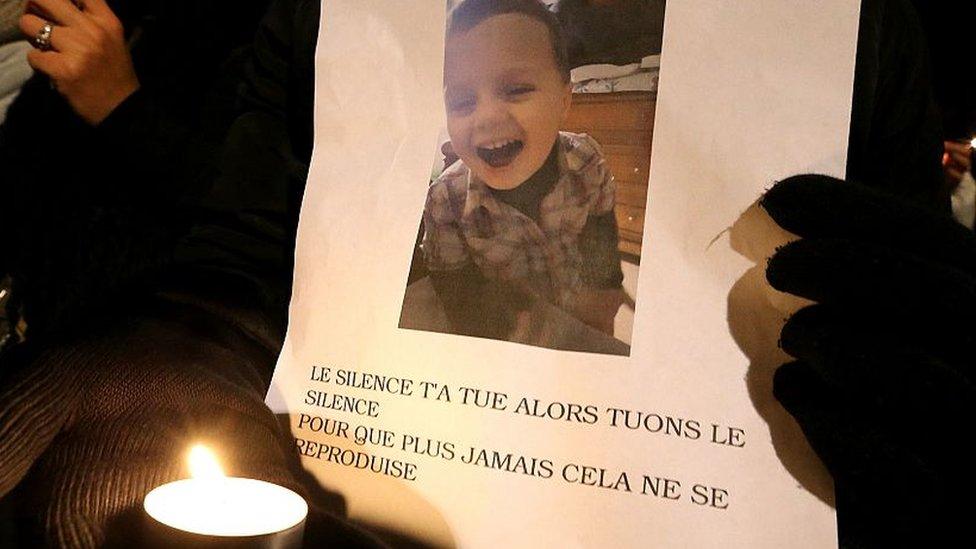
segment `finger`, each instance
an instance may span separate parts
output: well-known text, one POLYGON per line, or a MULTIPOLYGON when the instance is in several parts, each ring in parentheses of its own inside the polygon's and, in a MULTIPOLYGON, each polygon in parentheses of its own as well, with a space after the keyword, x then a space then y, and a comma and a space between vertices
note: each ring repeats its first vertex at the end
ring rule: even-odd
POLYGON ((821 175, 800 175, 779 182, 762 197, 761 205, 781 227, 802 237, 843 238, 873 242, 879 245, 891 246, 938 261, 955 265, 971 272, 976 272, 976 234, 944 214, 935 213, 875 189, 821 175))
MULTIPOLYGON (((897 524, 895 517, 921 517, 927 515, 926 506, 946 500, 945 479, 942 472, 899 444, 900 438, 892 438, 877 429, 878 422, 884 419, 863 414, 856 401, 839 394, 824 383, 804 362, 794 362, 782 366, 774 375, 774 395, 797 421, 809 442, 834 477, 840 501, 842 491, 847 491, 846 497, 855 496, 857 501, 846 500, 843 504, 854 507, 851 511, 868 509, 897 524), (911 498, 899 497, 900 488, 893 478, 908 478, 919 485, 919 491, 911 498)), ((958 482, 963 485, 961 474, 958 482)))
MULTIPOLYGON (((948 482, 962 487, 976 484, 968 453, 960 452, 953 442, 960 432, 957 424, 953 435, 944 418, 936 410, 917 412, 878 406, 872 401, 869 394, 841 392, 828 384, 803 360, 781 366, 773 377, 773 393, 800 425, 814 449, 840 484, 845 481, 874 484, 872 491, 896 489, 890 486, 893 476, 926 482, 926 492, 918 494, 922 499, 943 501, 948 482)), ((956 423, 964 423, 969 415, 957 419, 956 423)))
POLYGON ((964 142, 947 141, 945 144, 945 150, 950 153, 957 152, 963 154, 967 154, 971 151, 971 146, 969 142, 964 142))
POLYGON ((815 304, 802 308, 789 318, 781 330, 780 345, 791 356, 815 361, 820 356, 810 353, 827 353, 838 334, 849 334, 850 339, 840 340, 849 343, 852 348, 863 340, 862 348, 872 348, 881 344, 896 348, 912 348, 924 350, 927 355, 950 366, 955 372, 971 381, 976 381, 976 371, 970 365, 976 345, 976 333, 970 325, 961 323, 956 319, 936 315, 923 322, 908 322, 904 319, 868 309, 855 309, 815 304))
POLYGON ((115 17, 115 14, 104 0, 74 0, 77 6, 84 11, 98 17, 103 17, 108 16, 115 17))
MULTIPOLYGON (((875 419, 864 413, 856 399, 851 399, 829 386, 804 362, 793 362, 779 367, 774 376, 774 395, 791 415, 796 419, 811 445, 824 462, 838 484, 852 481, 872 486, 880 501, 891 500, 885 496, 898 489, 884 476, 892 471, 900 471, 924 484, 922 490, 935 490, 939 475, 918 457, 897 444, 877 429, 875 419)), ((938 492, 917 495, 921 501, 938 496, 938 492)), ((909 498, 895 498, 900 504, 909 498)))
POLYGON ((85 23, 96 27, 87 29, 93 36, 97 38, 101 36, 100 32, 104 31, 121 36, 124 32, 122 24, 118 18, 108 5, 103 0, 71 0, 86 14, 85 23))
POLYGON ((944 161, 944 166, 953 168, 962 169, 966 169, 969 167, 965 164, 960 162, 956 159, 952 157, 947 157, 945 163, 944 161))
POLYGON ((953 163, 960 166, 964 167, 968 167, 970 161, 969 150, 964 151, 950 151, 950 157, 953 163))
MULTIPOLYGON (((834 478, 837 494, 837 512, 844 520, 841 527, 847 540, 863 538, 871 541, 863 547, 926 547, 953 507, 946 495, 947 479, 937 471, 889 438, 878 432, 874 418, 864 416, 852 403, 841 398, 804 363, 796 362, 782 366, 773 377, 773 391, 776 397, 797 421, 810 444, 820 457, 834 478), (905 497, 900 480, 905 480, 919 488, 911 497, 905 497), (910 544, 919 534, 919 530, 924 533, 925 543, 916 545, 910 544)), ((965 485, 960 478, 954 478, 958 484, 965 485)))
MULTIPOLYGON (((49 40, 50 45, 53 50, 61 52, 77 49, 79 41, 74 30, 67 27, 53 26, 49 40)), ((45 19, 31 14, 25 14, 20 18, 19 23, 20 29, 26 37, 32 40, 38 36, 45 25, 50 24, 45 19)))
POLYGON ((801 239, 785 245, 776 252, 767 264, 766 278, 774 288, 824 304, 858 308, 876 313, 879 318, 887 314, 915 325, 936 318, 954 319, 968 325, 976 321, 976 279, 967 272, 951 266, 932 262, 902 251, 859 242, 833 239, 801 239))
POLYGON ((33 12, 42 17, 63 26, 70 26, 79 24, 84 18, 82 12, 69 0, 31 0, 32 7, 37 9, 28 9, 33 12))
POLYGON ((951 167, 946 168, 946 174, 954 181, 958 183, 962 178, 964 174, 963 170, 951 167))
MULTIPOLYGON (((967 416, 976 388, 969 366, 972 360, 973 336, 967 334, 963 345, 952 345, 953 336, 964 333, 938 335, 925 330, 899 330, 896 322, 876 322, 850 314, 846 311, 816 304, 800 310, 792 316, 782 329, 780 343, 785 352, 811 366, 828 383, 850 394, 859 394, 875 401, 875 405, 910 413, 910 417, 943 417, 948 420, 941 427, 967 416)), ((934 425, 930 432, 939 429, 934 425)))
POLYGON ((29 50, 27 54, 27 60, 29 65, 34 69, 56 80, 64 74, 65 68, 64 54, 54 51, 29 50))

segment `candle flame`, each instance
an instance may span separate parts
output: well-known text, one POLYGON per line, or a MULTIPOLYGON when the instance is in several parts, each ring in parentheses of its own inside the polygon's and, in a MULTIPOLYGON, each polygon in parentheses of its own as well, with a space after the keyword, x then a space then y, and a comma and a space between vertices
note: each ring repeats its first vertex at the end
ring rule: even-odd
POLYGON ((976 149, 976 137, 974 137, 970 142, 970 147, 976 149))
POLYGON ((212 478, 223 477, 225 475, 214 453, 208 448, 201 443, 192 447, 188 455, 188 459, 191 476, 194 478, 212 478))

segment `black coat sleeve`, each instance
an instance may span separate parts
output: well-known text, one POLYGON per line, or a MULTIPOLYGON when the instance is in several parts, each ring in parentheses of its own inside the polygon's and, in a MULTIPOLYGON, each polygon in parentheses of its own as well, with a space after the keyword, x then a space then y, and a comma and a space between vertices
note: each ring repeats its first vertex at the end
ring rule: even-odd
POLYGON ((854 88, 848 159, 848 178, 872 186, 879 187, 939 211, 948 212, 948 190, 944 188, 941 166, 942 148, 941 126, 936 109, 931 80, 928 53, 923 32, 910 0, 866 0, 862 3, 854 88))
POLYGON ((208 193, 214 179, 215 163, 228 128, 237 115, 237 86, 246 54, 269 0, 209 0, 205 2, 177 0, 165 4, 129 3, 113 6, 127 29, 133 62, 142 87, 122 103, 96 128, 82 122, 42 74, 35 76, 25 87, 0 130, 0 162, 5 172, 0 185, 5 196, 0 213, 5 245, 0 252, 0 269, 12 275, 18 299, 33 334, 78 330, 92 317, 110 313, 153 285, 173 259, 175 243, 193 224, 197 201, 208 193))
POLYGON ((291 279, 298 216, 312 150, 314 71, 314 49, 318 31, 319 3, 308 0, 280 0, 274 2, 260 25, 237 92, 238 115, 231 125, 217 159, 212 182, 205 196, 201 197, 190 231, 178 244, 172 279, 199 292, 232 280, 244 285, 252 297, 271 314, 284 319, 291 290, 291 279))

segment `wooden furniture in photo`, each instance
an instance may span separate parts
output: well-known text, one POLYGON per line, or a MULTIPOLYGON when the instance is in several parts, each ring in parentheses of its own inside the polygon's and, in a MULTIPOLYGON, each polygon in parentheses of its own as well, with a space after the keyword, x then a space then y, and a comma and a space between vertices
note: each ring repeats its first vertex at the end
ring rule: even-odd
POLYGON ((600 144, 616 182, 616 201, 615 212, 620 234, 619 250, 640 258, 642 236, 647 198, 649 164, 657 93, 644 91, 629 91, 625 92, 574 94, 572 106, 564 129, 572 132, 589 134, 600 144))

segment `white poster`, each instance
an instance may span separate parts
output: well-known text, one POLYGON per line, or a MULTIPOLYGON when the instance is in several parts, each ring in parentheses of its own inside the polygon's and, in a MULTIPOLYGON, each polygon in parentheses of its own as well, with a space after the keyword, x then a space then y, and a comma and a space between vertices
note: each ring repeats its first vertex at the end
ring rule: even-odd
POLYGON ((315 148, 301 215, 289 330, 267 401, 277 413, 287 413, 304 464, 324 487, 345 497, 353 521, 444 547, 836 547, 831 482, 797 427, 772 396, 772 371, 787 358, 775 347, 779 328, 793 303, 765 287, 762 269, 773 244, 784 237, 753 204, 765 189, 784 176, 812 171, 844 176, 859 9, 857 0, 674 0, 663 2, 616 2, 664 12, 607 15, 598 11, 562 12, 557 19, 484 5, 448 15, 444 0, 329 0, 324 2, 316 61, 315 148))

